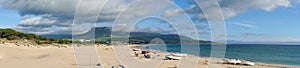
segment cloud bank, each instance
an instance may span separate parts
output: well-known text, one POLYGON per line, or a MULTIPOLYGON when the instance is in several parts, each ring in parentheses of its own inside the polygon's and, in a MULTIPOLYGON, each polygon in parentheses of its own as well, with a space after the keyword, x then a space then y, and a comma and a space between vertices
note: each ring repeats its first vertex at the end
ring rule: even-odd
MULTIPOLYGON (((85 8, 89 8, 93 7, 94 2, 98 2, 95 0, 80 0, 82 1, 76 0, 0 0, 0 8, 14 9, 18 10, 20 16, 24 17, 23 18, 18 25, 13 27, 15 29, 19 31, 32 33, 43 34, 60 34, 71 33, 72 27, 71 29, 75 13, 80 2, 84 2, 85 4, 80 7, 85 8)), ((269 12, 279 7, 292 7, 290 0, 218 0, 221 8, 223 12, 225 19, 231 18, 248 11, 248 9, 254 9, 261 10, 269 12)), ((112 23, 120 12, 131 3, 135 2, 137 0, 110 0, 105 4, 107 4, 103 10, 100 14, 99 18, 97 19, 99 23, 112 23)), ((151 4, 144 3, 139 6, 135 6, 130 8, 140 10, 142 11, 131 11, 131 13, 127 13, 129 18, 134 17, 152 12, 149 10, 163 10, 161 9, 157 9, 147 8, 147 6, 154 6, 161 7, 161 5, 166 5, 163 3, 149 3, 151 4)), ((189 14, 196 16, 191 19, 198 20, 202 21, 206 19, 200 8, 194 4, 187 8, 182 8, 189 14)), ((171 9, 163 11, 163 15, 171 17, 179 15, 184 12, 177 9, 171 9)), ((87 12, 82 14, 84 19, 83 23, 88 22, 91 18, 88 16, 97 14, 100 12, 92 12, 99 8, 93 8, 85 11, 87 12)), ((212 10, 217 9, 211 7, 211 4, 206 4, 205 8, 211 9, 212 11, 205 15, 210 15, 217 16, 213 14, 217 14, 212 10)), ((235 23, 238 25, 242 25, 248 27, 254 27, 251 25, 243 24, 239 24, 235 23)), ((174 25, 176 26, 189 29, 189 27, 185 27, 182 25, 174 25)), ((152 28, 148 28, 148 30, 157 31, 152 28)), ((105 0, 97 0, 101 2, 105 2, 105 0)), ((202 1, 208 1, 204 0, 202 1)), ((220 19, 215 19, 218 20, 220 19)))
MULTIPOLYGON (((58 34, 62 34, 66 33, 70 34, 72 29, 71 29, 75 13, 76 13, 77 7, 79 5, 79 1, 80 2, 86 3, 84 5, 80 4, 82 8, 88 8, 92 7, 97 3, 92 3, 95 2, 105 2, 105 0, 54 0, 7 0, 3 1, 1 0, 3 4, 1 4, 1 8, 12 9, 14 9, 18 11, 20 16, 24 17, 23 18, 18 25, 13 27, 15 29, 19 31, 32 33, 43 34, 51 34, 53 33, 58 34), (55 30, 49 30, 52 29, 55 28, 55 30)), ((124 7, 124 6, 128 4, 121 1, 123 0, 110 0, 108 3, 107 8, 104 8, 104 12, 101 13, 101 17, 99 17, 98 21, 113 21, 114 19, 117 15, 124 7)), ((89 15, 96 15, 100 12, 96 12, 94 11, 100 9, 98 8, 93 8, 89 10, 84 10, 87 12, 83 13, 82 12, 81 18, 85 18, 83 22, 83 23, 87 23, 91 19, 89 15)))

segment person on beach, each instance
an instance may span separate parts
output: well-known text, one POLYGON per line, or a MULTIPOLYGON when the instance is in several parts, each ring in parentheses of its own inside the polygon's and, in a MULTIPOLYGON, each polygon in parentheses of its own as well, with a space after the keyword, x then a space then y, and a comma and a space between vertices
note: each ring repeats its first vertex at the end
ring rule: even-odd
POLYGON ((136 57, 138 57, 140 55, 136 52, 134 52, 136 57))

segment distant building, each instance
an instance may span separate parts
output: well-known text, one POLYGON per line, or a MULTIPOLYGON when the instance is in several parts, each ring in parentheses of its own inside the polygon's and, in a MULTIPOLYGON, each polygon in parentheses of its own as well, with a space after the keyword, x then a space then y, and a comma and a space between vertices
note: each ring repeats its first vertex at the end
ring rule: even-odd
POLYGON ((91 42, 91 40, 81 39, 78 40, 81 42, 91 42))

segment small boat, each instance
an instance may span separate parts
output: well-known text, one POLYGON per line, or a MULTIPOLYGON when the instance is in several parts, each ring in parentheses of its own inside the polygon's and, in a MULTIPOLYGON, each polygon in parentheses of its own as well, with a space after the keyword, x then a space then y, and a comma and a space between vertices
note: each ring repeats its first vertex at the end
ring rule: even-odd
POLYGON ((241 64, 245 65, 254 66, 256 64, 254 63, 249 61, 243 60, 242 59, 241 64))
POLYGON ((176 60, 180 60, 181 58, 182 57, 170 56, 166 56, 165 55, 166 59, 176 60))
POLYGON ((171 54, 171 55, 179 57, 186 57, 188 55, 186 54, 174 53, 171 54))
POLYGON ((225 58, 224 63, 235 64, 241 64, 241 61, 238 59, 226 59, 225 58))
POLYGON ((142 49, 133 48, 133 51, 140 51, 142 49))

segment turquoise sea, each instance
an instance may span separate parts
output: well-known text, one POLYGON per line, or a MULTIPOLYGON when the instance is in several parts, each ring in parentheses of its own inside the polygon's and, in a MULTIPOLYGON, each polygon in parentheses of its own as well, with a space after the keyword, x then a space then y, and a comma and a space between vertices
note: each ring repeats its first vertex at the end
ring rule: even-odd
MULTIPOLYGON (((256 62, 268 63, 277 64, 291 65, 296 66, 300 66, 300 45, 285 45, 267 44, 227 44, 226 49, 225 58, 231 58, 242 59, 251 61, 256 62)), ((198 45, 192 44, 184 45, 184 46, 188 46, 192 49, 200 46, 200 56, 206 57, 210 57, 211 50, 211 46, 213 45, 207 44, 203 44, 196 46, 198 45)), ((167 44, 166 47, 167 48, 167 52, 180 53, 181 49, 181 45, 179 44, 167 44)), ((151 48, 155 48, 156 49, 153 50, 160 50, 160 48, 156 48, 155 47, 161 47, 163 45, 151 45, 151 48)), ((150 49, 149 48, 149 46, 142 46, 138 48, 150 49)), ((198 54, 194 54, 190 53, 193 55, 197 55, 198 54)), ((192 51, 196 51, 194 50, 189 50, 192 51)))

